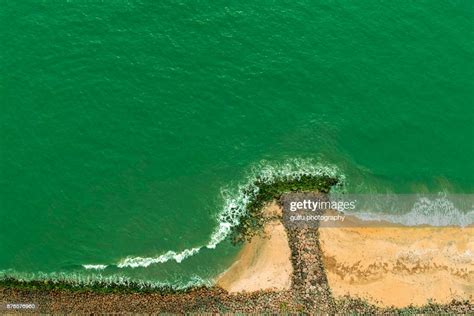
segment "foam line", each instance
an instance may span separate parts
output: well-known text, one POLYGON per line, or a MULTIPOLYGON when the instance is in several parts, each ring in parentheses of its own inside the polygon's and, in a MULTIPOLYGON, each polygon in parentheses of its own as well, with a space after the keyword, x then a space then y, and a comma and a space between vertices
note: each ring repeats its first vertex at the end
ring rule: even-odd
MULTIPOLYGON (((338 170, 335 166, 325 165, 318 163, 311 159, 292 159, 281 163, 270 163, 263 161, 251 168, 245 182, 233 188, 225 188, 221 190, 221 194, 224 200, 224 205, 216 217, 217 225, 210 237, 209 242, 205 245, 187 249, 178 252, 170 250, 163 254, 153 257, 128 257, 121 260, 115 265, 119 268, 130 268, 147 267, 152 264, 164 263, 173 260, 179 263, 186 259, 198 253, 202 248, 215 249, 218 244, 225 240, 232 230, 232 228, 238 225, 241 217, 247 213, 247 206, 257 194, 259 189, 255 182, 259 180, 270 184, 280 180, 295 180, 299 179, 303 176, 326 176, 337 177, 342 185, 345 179, 344 175, 340 174, 338 170)), ((92 267, 96 265, 82 265, 92 267)))
POLYGON ((108 265, 96 264, 84 264, 86 265, 82 265, 85 269, 90 270, 103 270, 108 267, 106 266, 108 265))
POLYGON ((178 253, 174 251, 169 251, 162 255, 155 257, 129 257, 122 260, 117 264, 117 268, 125 268, 129 267, 132 268, 143 267, 147 267, 152 264, 163 263, 173 260, 179 263, 185 259, 194 255, 198 253, 201 247, 195 247, 197 248, 186 249, 178 253))

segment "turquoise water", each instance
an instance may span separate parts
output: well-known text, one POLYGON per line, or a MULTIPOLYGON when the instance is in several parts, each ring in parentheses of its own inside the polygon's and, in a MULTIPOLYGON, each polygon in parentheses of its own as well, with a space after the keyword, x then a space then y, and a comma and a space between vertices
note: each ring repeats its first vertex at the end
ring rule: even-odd
POLYGON ((119 276, 159 282, 183 283, 210 279, 230 263, 237 250, 226 239, 214 248, 206 248, 219 226, 218 214, 225 210, 227 191, 236 192, 238 185, 270 165, 274 173, 297 159, 306 159, 294 168, 313 168, 316 162, 337 167, 337 174, 345 176, 349 192, 432 192, 472 193, 474 188, 474 127, 473 1, 346 1, 254 2, 96 1, 1 1, 0 9, 0 102, 1 106, 0 127, 0 270, 21 273, 64 273, 70 276, 98 275, 119 276), (200 252, 178 263, 174 259, 137 268, 116 266, 126 257, 156 257, 201 246, 200 252), (102 271, 83 269, 83 264, 102 264, 110 266, 102 271))

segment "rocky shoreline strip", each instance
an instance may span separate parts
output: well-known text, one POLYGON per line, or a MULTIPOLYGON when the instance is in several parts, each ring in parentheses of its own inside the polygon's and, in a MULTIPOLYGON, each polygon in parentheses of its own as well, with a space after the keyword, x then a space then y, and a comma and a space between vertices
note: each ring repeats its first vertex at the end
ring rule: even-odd
MULTIPOLYGON (((197 288, 175 293, 170 292, 150 291, 139 293, 102 293, 90 290, 76 290, 45 288, 40 285, 33 287, 10 286, 0 283, 0 313, 102 313, 170 313, 174 314, 193 313, 280 313, 337 314, 355 313, 360 314, 410 314, 429 313, 470 314, 474 313, 474 305, 469 301, 453 301, 447 304, 430 303, 421 307, 410 306, 402 308, 376 306, 361 299, 348 297, 335 298, 332 294, 324 266, 318 227, 299 228, 289 225, 283 213, 282 222, 287 233, 293 270, 290 289, 277 291, 273 290, 263 290, 252 292, 230 293, 218 286, 197 288), (29 309, 14 308, 21 306, 11 304, 29 304, 35 308, 29 309)), ((287 195, 282 195, 279 202, 282 206, 287 195)))

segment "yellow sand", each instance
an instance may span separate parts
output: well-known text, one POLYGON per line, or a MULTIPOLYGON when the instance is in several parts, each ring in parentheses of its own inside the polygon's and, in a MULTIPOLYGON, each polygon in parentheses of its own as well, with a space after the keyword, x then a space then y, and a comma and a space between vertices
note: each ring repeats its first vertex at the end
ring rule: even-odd
MULTIPOLYGON (((254 236, 250 243, 245 244, 243 248, 240 252, 235 263, 226 271, 218 277, 217 284, 223 288, 230 292, 240 292, 245 291, 249 292, 267 289, 282 290, 289 289, 291 284, 292 267, 290 259, 290 249, 286 232, 280 220, 277 218, 267 223, 262 236, 254 236)), ((275 204, 271 204, 265 208, 264 215, 270 217, 277 217, 281 216, 281 209, 275 204)))
MULTIPOLYGON (((422 305, 432 299, 440 303, 446 303, 453 299, 474 299, 474 228, 449 227, 445 228, 426 227, 420 228, 391 225, 369 222, 363 222, 347 215, 343 225, 351 225, 356 227, 332 227, 320 228, 320 239, 329 285, 336 298, 348 294, 355 297, 360 297, 378 305, 403 307, 411 304, 422 305)), ((274 203, 264 208, 264 216, 275 218, 265 226, 265 236, 257 236, 244 246, 233 265, 218 278, 217 284, 230 292, 254 291, 266 289, 283 290, 290 289, 292 269, 287 234, 280 220, 282 210, 274 203)))
POLYGON ((474 228, 443 228, 425 227, 421 228, 399 227, 362 227, 320 228, 320 237, 329 284, 335 297, 347 294, 364 298, 378 305, 393 305, 399 307, 410 305, 424 305, 430 298, 440 303, 446 303, 453 299, 470 299, 474 294, 474 228))

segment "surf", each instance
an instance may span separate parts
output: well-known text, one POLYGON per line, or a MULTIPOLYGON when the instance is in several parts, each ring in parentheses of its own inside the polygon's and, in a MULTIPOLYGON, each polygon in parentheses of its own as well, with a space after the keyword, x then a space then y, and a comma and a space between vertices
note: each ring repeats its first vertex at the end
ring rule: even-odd
POLYGON ((269 184, 284 180, 288 181, 299 180, 304 176, 319 177, 325 176, 335 178, 339 181, 336 189, 340 189, 344 187, 345 179, 345 175, 334 165, 318 162, 313 159, 307 159, 295 158, 279 163, 272 163, 264 160, 252 166, 247 173, 244 181, 234 187, 228 187, 222 188, 220 194, 224 201, 223 205, 215 218, 217 223, 216 227, 210 236, 207 244, 193 247, 178 251, 170 250, 163 254, 151 257, 131 256, 122 259, 118 262, 106 265, 104 264, 86 264, 82 265, 85 269, 94 270, 102 270, 109 266, 114 266, 120 268, 145 268, 153 264, 165 263, 171 260, 180 263, 184 260, 199 253, 202 248, 214 249, 229 236, 233 228, 237 226, 240 222, 241 217, 247 213, 247 207, 255 198, 259 191, 258 182, 269 184))

